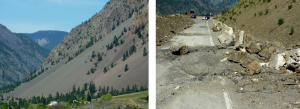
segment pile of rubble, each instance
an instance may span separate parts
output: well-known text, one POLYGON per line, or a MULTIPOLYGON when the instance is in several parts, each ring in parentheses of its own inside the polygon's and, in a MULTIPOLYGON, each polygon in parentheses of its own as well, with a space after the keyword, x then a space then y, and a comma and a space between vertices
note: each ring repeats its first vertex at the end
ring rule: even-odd
POLYGON ((192 19, 185 15, 176 14, 174 15, 160 16, 156 16, 156 42, 157 46, 159 46, 166 42, 179 32, 190 27, 195 23, 192 19))
POLYGON ((256 39, 250 35, 245 35, 245 31, 241 31, 236 28, 233 28, 219 22, 215 22, 215 27, 212 28, 214 32, 220 31, 221 35, 217 37, 221 44, 217 47, 220 49, 226 49, 224 48, 234 49, 230 52, 227 52, 227 56, 226 60, 237 63, 241 63, 239 64, 246 69, 244 73, 247 75, 252 75, 272 70, 276 70, 280 73, 284 73, 295 74, 300 72, 300 49, 296 46, 289 48, 285 48, 282 44, 278 42, 260 41, 256 39))

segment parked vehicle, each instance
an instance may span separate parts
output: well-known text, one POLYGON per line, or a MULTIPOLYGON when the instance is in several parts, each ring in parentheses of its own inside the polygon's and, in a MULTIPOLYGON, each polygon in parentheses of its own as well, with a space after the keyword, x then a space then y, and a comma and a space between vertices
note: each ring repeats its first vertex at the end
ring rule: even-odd
POLYGON ((190 13, 190 18, 196 18, 196 13, 195 15, 194 11, 190 11, 191 15, 190 13))
POLYGON ((205 16, 203 16, 202 20, 207 20, 207 17, 205 16))

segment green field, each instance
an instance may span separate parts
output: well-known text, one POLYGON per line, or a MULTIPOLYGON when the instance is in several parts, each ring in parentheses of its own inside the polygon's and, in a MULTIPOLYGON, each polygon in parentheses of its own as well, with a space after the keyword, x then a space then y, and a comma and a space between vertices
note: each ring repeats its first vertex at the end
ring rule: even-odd
MULTIPOLYGON (((111 100, 108 100, 104 101, 99 98, 93 99, 92 100, 91 104, 88 104, 76 106, 78 108, 82 108, 80 107, 87 109, 85 108, 94 109, 92 108, 98 109, 100 106, 100 109, 104 108, 105 109, 111 109, 119 107, 124 108, 128 105, 129 106, 133 106, 133 105, 138 109, 148 109, 148 101, 146 99, 149 94, 148 95, 148 91, 144 92, 141 92, 129 94, 116 96, 113 96, 111 100)), ((74 106, 73 107, 74 109, 74 106)))

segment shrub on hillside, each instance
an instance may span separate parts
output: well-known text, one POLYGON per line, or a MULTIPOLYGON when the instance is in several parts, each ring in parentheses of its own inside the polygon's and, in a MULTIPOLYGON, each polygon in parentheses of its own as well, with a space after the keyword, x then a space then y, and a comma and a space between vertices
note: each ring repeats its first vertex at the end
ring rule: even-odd
POLYGON ((90 69, 91 73, 93 73, 97 70, 94 68, 92 68, 90 69))
POLYGON ((126 64, 124 69, 126 73, 128 70, 129 69, 127 64, 126 64))
POLYGON ((289 5, 288 8, 289 9, 291 9, 293 5, 289 5))
POLYGON ((275 5, 275 9, 277 9, 277 5, 275 5))
POLYGON ((254 18, 256 15, 256 13, 254 13, 254 18))
POLYGON ((295 3, 297 1, 295 0, 291 0, 295 3))
POLYGON ((269 11, 269 9, 266 9, 265 13, 266 12, 265 14, 267 15, 269 11))
POLYGON ((106 73, 107 71, 106 67, 104 67, 104 71, 102 72, 106 73))
POLYGON ((268 3, 272 1, 270 0, 268 0, 268 3))
POLYGON ((294 32, 294 27, 291 27, 291 31, 290 34, 291 36, 294 32))
POLYGON ((283 18, 279 18, 278 23, 280 25, 282 25, 284 23, 284 19, 283 18))
POLYGON ((260 16, 264 14, 263 13, 262 11, 260 12, 259 13, 260 16))
POLYGON ((237 19, 233 18, 233 21, 236 22, 236 20, 237 19))

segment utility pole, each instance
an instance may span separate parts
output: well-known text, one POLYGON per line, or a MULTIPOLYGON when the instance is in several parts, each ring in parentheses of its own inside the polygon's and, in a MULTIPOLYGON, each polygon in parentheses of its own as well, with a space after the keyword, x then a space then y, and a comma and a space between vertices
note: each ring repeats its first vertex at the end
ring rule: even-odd
POLYGON ((223 9, 223 14, 225 14, 225 0, 223 0, 223 5, 224 11, 223 9))

